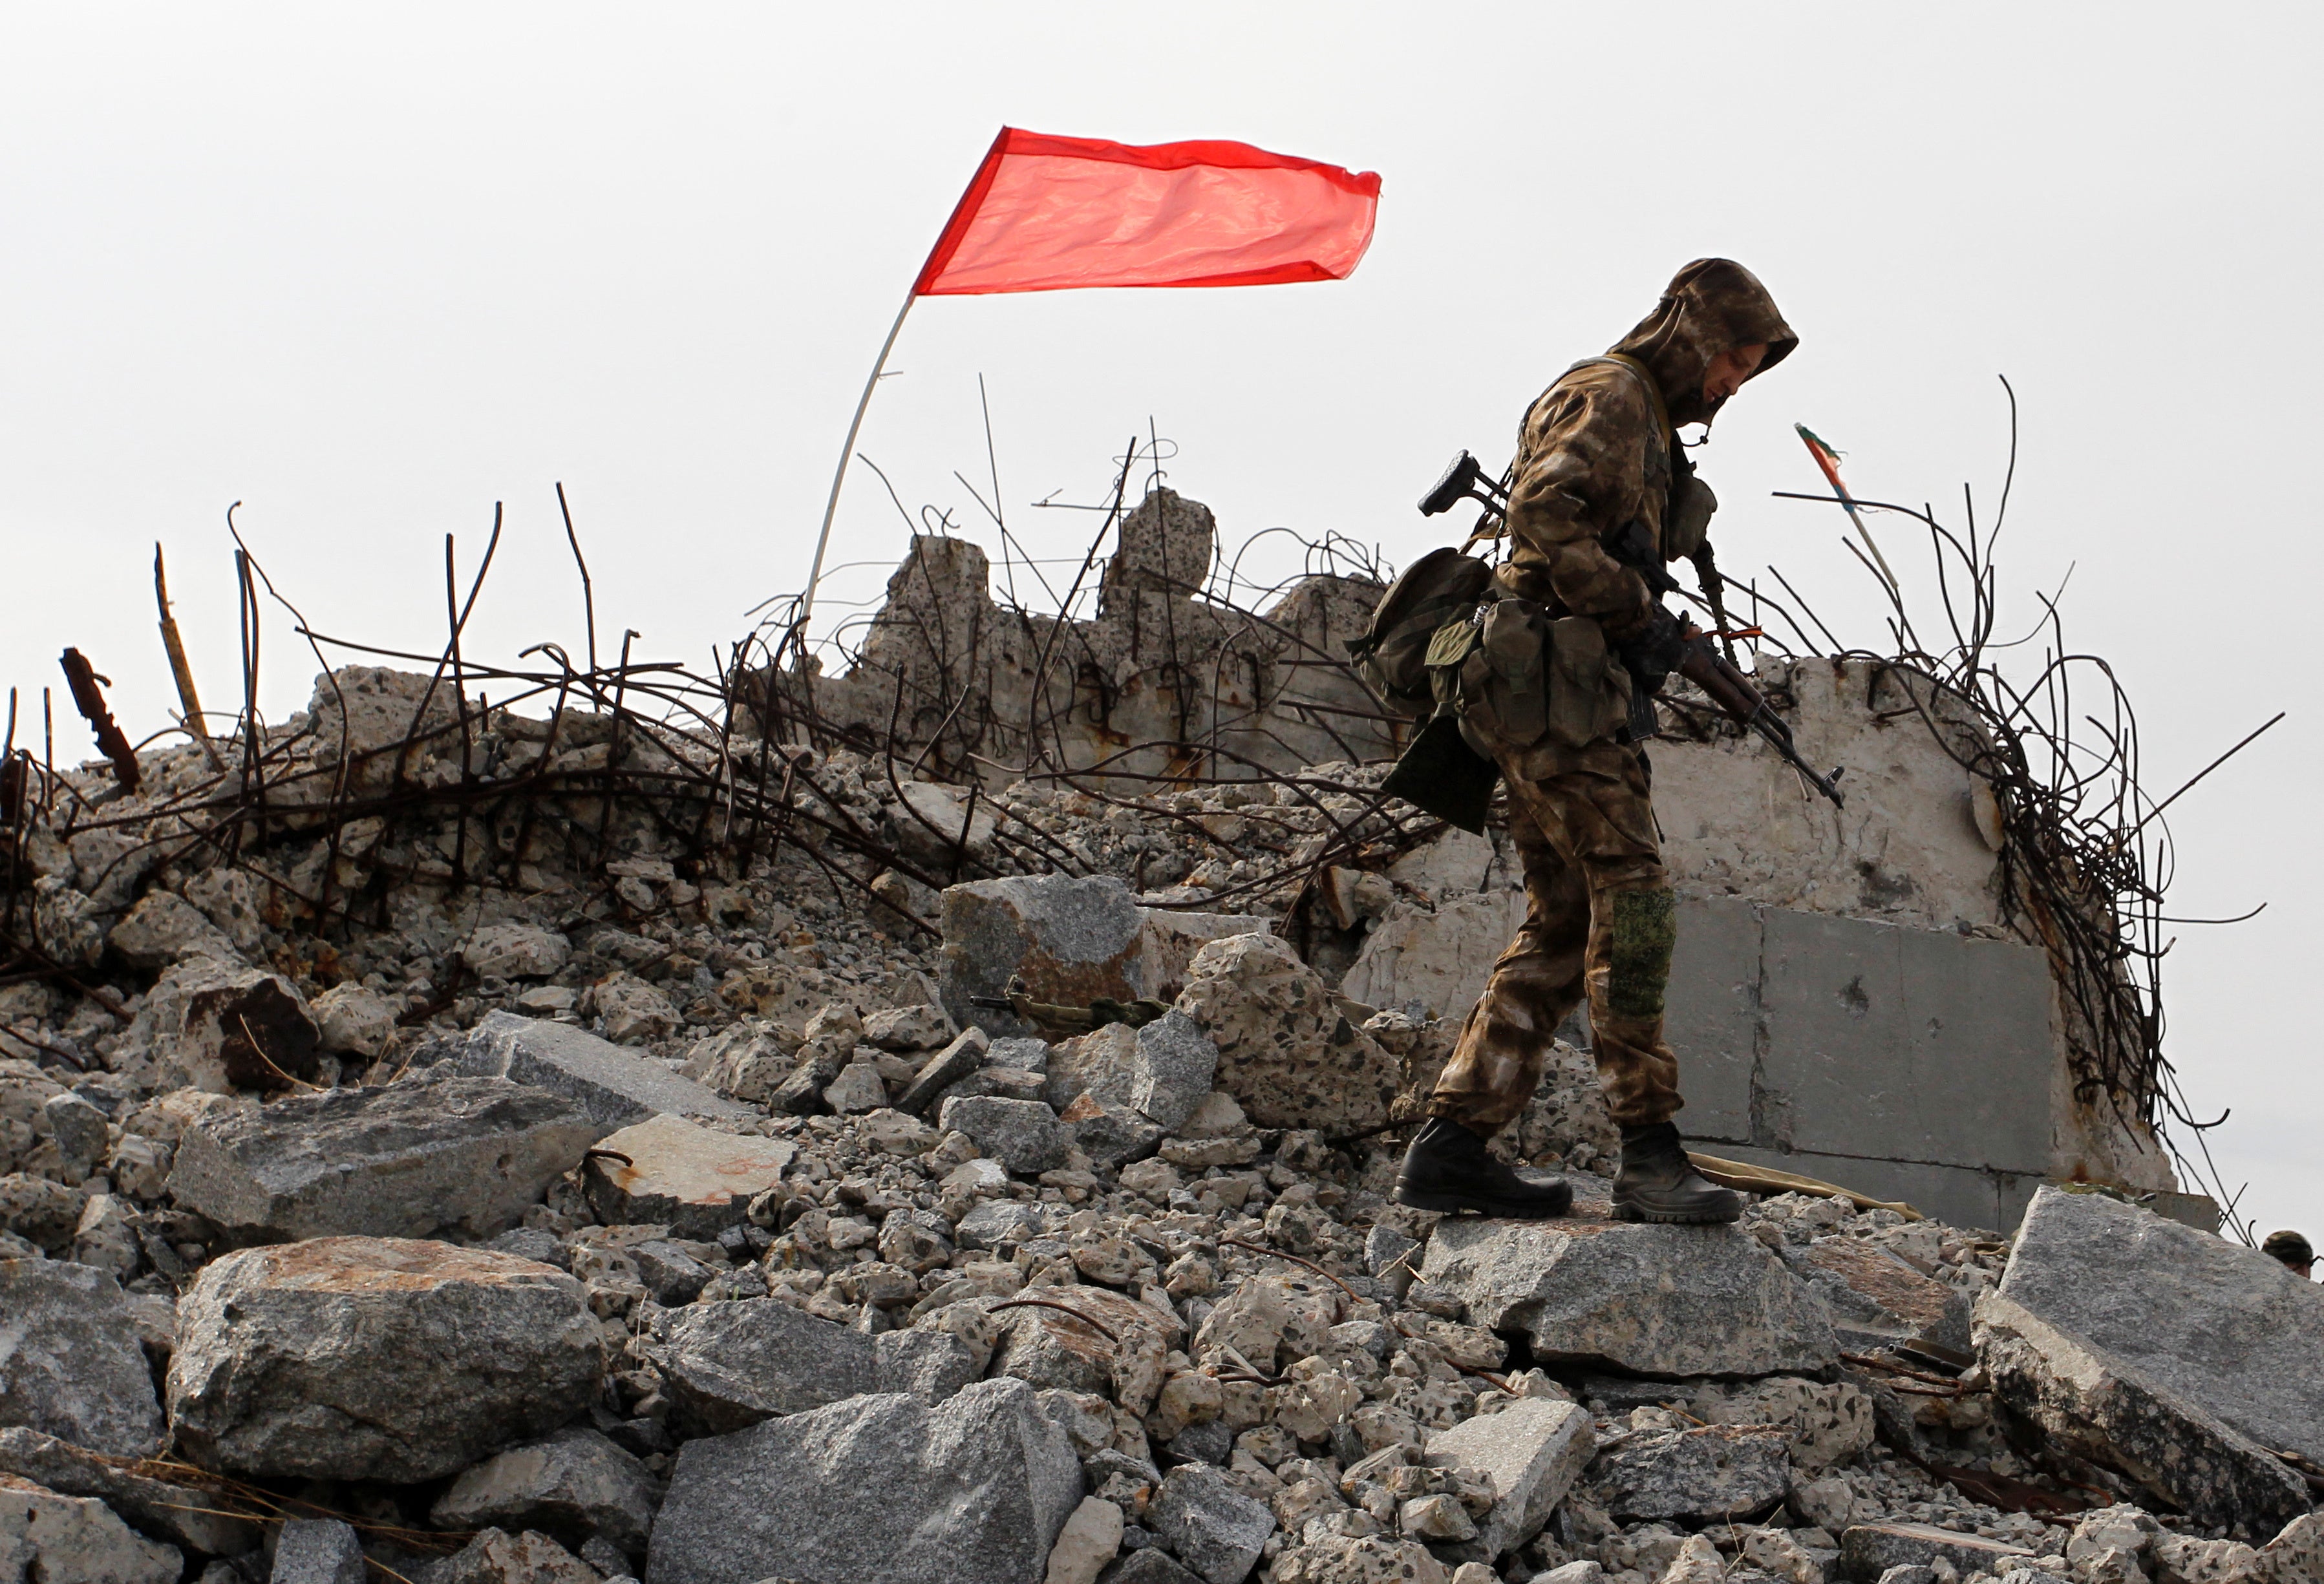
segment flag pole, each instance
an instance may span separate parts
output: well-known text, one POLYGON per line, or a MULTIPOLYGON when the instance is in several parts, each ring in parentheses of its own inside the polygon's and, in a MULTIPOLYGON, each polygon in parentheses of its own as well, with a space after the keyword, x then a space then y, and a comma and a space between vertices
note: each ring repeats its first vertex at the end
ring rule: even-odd
POLYGON ((845 473, 870 401, 906 318, 918 295, 918 280, 912 291, 908 292, 882 345, 849 427, 833 481, 810 570, 794 627, 803 647, 806 623, 811 612, 845 473))

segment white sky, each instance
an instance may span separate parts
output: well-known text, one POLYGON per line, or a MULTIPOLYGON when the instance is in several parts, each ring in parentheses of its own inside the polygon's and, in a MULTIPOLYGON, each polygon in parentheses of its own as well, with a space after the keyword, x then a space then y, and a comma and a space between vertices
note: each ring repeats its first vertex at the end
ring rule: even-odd
MULTIPOLYGON (((1180 447, 1169 481, 1215 509, 1230 542, 1275 524, 1379 541, 1401 562, 1437 539, 1410 503, 1459 446, 1499 465, 1523 405, 1554 373, 1632 324, 1678 262, 1720 252, 1757 270, 1804 339, 1797 355, 1734 405, 1702 462, 1727 503, 1717 534, 1730 575, 1776 562, 1855 642, 1880 632, 1833 511, 1766 497, 1819 484, 1789 426, 1803 419, 1844 450, 1859 493, 1956 508, 1964 478, 1992 502, 2005 452, 2004 373, 2021 397, 2024 451, 2002 562, 2012 624, 2072 565, 2069 635, 2112 661, 2143 710, 2148 783, 2165 790, 2280 707, 2293 717, 2177 807, 2176 914, 2268 913, 2234 929, 2187 928, 2169 962, 2170 1050, 2198 1107, 2236 1110, 2213 1144, 2260 1222, 2324 1231, 2324 1089, 2303 995, 2317 953, 2312 578, 2308 455, 2319 428, 2317 6, 1621 5, 809 7, 804 5, 0 6, 0 679, 36 696, 71 643, 107 673, 132 737, 161 729, 169 696, 147 579, 158 538, 208 701, 231 709, 236 659, 226 505, 276 580, 323 630, 428 650, 441 642, 443 533, 472 567, 501 500, 509 530, 467 642, 473 654, 579 638, 578 600, 550 486, 566 483, 596 577, 602 630, 638 629, 642 654, 705 663, 754 602, 801 581, 846 416, 905 287, 999 124, 1136 142, 1224 136, 1383 173, 1378 240, 1347 284, 936 299, 916 309, 860 444, 904 494, 980 520, 952 471, 984 477, 976 376, 986 376, 1010 527, 1039 555, 1077 553, 1090 520, 1028 502, 1098 498, 1125 438, 1151 421, 1180 447)), ((858 469, 842 509, 829 600, 872 597, 907 531, 873 476, 858 469)), ((277 718, 303 705, 315 668, 271 612, 262 702, 277 718)))

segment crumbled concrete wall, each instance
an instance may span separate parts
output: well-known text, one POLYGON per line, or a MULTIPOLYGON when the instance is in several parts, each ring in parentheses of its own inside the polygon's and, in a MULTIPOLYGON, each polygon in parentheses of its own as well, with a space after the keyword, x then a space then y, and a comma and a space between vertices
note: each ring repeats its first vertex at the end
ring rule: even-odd
POLYGON ((936 740, 935 763, 954 778, 1006 785, 1032 740, 1055 742, 1071 769, 1102 766, 1122 776, 1245 777, 1323 762, 1394 757, 1408 727, 1379 718, 1375 702, 1332 663, 1369 621, 1379 585, 1341 576, 1307 576, 1256 618, 1193 598, 1210 575, 1216 530, 1210 510, 1166 488, 1155 491, 1120 523, 1118 549, 1104 564, 1094 620, 1067 621, 995 604, 985 553, 967 539, 918 536, 889 583, 887 600, 864 635, 854 664, 841 677, 787 675, 778 686, 805 692, 825 721, 877 741, 895 730, 916 744, 936 740))

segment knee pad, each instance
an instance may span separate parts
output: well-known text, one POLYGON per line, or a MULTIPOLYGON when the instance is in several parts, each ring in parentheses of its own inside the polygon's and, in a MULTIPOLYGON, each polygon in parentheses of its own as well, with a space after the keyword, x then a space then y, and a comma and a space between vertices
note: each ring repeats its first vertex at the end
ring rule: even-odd
POLYGON ((1618 1017, 1639 1018, 1661 1017, 1675 937, 1675 895, 1668 889, 1619 891, 1611 896, 1607 999, 1609 1009, 1618 1017))

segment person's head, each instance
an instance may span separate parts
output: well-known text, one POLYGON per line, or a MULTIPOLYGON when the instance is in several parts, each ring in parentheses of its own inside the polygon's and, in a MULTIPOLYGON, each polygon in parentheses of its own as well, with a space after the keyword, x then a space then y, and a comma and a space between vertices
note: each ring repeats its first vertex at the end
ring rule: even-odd
POLYGON ((1756 276, 1734 261, 1714 258, 1691 262, 1674 277, 1653 312, 1611 349, 1642 362, 1655 376, 1674 424, 1704 423, 1750 379, 1775 366, 1792 352, 1798 340, 1756 276))
POLYGON ((2312 1279, 2313 1252, 2308 1239, 2296 1231, 2280 1230, 2269 1235, 2262 1243, 2262 1250, 2278 1260, 2302 1280, 2312 1279))

